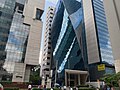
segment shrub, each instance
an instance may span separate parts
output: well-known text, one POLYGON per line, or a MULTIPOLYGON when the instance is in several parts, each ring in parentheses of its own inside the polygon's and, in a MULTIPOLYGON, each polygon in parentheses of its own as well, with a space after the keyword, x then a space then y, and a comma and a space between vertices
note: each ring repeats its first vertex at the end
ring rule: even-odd
POLYGON ((89 87, 89 85, 79 85, 77 86, 78 88, 83 87, 89 87))
POLYGON ((82 87, 77 90, 97 90, 93 88, 82 87))
POLYGON ((9 88, 4 88, 4 90, 19 90, 19 88, 17 87, 12 87, 14 88, 11 87, 9 88))
POLYGON ((51 88, 47 88, 47 90, 51 90, 51 88))
POLYGON ((53 90, 61 90, 58 88, 53 88, 53 90))
POLYGON ((0 82, 2 85, 9 84, 13 83, 10 81, 3 81, 1 82, 0 82))
POLYGON ((36 88, 32 88, 32 90, 42 90, 44 89, 36 88))

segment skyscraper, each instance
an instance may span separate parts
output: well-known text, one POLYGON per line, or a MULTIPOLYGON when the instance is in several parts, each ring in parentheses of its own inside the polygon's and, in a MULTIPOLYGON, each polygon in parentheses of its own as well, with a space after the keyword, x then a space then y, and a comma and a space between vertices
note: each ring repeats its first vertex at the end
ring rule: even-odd
POLYGON ((51 25, 52 23, 55 10, 55 8, 51 6, 49 6, 46 14, 45 31, 44 29, 44 41, 43 52, 42 56, 41 69, 41 73, 40 71, 41 77, 44 77, 47 82, 47 78, 48 80, 51 76, 49 75, 51 75, 50 71, 51 61, 52 56, 51 58, 52 53, 51 48, 51 25))
POLYGON ((120 32, 120 1, 118 0, 104 0, 104 4, 105 10, 107 21, 108 26, 108 30, 110 34, 110 38, 112 46, 114 59, 115 60, 115 64, 116 72, 119 72, 120 70, 120 34, 119 36, 120 32))
MULTIPOLYGON (((82 50, 79 45, 74 28, 69 17, 69 15, 66 8, 65 8, 64 4, 62 0, 59 0, 58 4, 57 5, 54 19, 52 25, 51 39, 52 45, 53 54, 52 61, 52 67, 51 67, 53 71, 53 77, 52 79, 54 83, 52 84, 57 83, 61 84, 61 85, 65 83, 65 69, 78 70, 85 70, 85 67, 87 63, 86 61, 88 60, 84 59, 83 60, 84 56, 82 56, 82 50)), ((83 30, 80 32, 84 32, 84 27, 82 22, 82 24, 83 30)), ((81 43, 82 45, 83 43, 82 37, 80 41, 81 43)), ((79 6, 82 3, 78 3, 78 8, 79 6)), ((72 4, 74 3, 68 3, 68 5, 72 4)), ((82 36, 79 33, 80 37, 82 36)), ((75 10, 74 8, 73 10, 75 10)), ((84 55, 86 55, 85 53, 84 55)), ((72 76, 71 78, 73 78, 72 76)), ((84 45, 85 47, 85 44, 84 45)))
POLYGON ((40 47, 41 35, 42 27, 41 16, 43 12, 44 4, 44 0, 41 1, 37 0, 33 2, 32 0, 0 0, 1 7, 0 10, 0 32, 1 36, 0 45, 1 50, 0 57, 0 65, 1 63, 0 72, 0 80, 18 82, 28 82, 31 71, 31 69, 35 66, 39 64, 39 55, 40 47))
POLYGON ((109 72, 109 74, 114 73, 114 60, 113 58, 111 45, 109 35, 106 19, 103 3, 103 1, 101 0, 83 0, 84 19, 85 25, 86 36, 87 48, 88 58, 88 62, 90 70, 91 80, 96 80, 103 76, 104 74, 108 74, 109 72), (103 70, 100 70, 99 68, 99 64, 105 64, 101 67, 103 67, 103 70))
MULTIPOLYGON (((54 68, 51 69, 55 70, 56 62, 58 62, 57 66, 58 74, 57 73, 58 78, 61 78, 57 81, 59 82, 59 80, 64 80, 64 71, 66 68, 74 70, 88 70, 90 74, 90 79, 93 81, 95 81, 101 77, 105 74, 109 74, 114 73, 114 61, 112 53, 112 50, 110 42, 109 34, 107 26, 105 13, 104 10, 103 1, 101 0, 59 0, 59 4, 57 6, 56 12, 52 26, 52 39, 53 59, 53 64, 52 64, 54 68), (102 66, 102 70, 101 68, 102 66)), ((52 74, 55 76, 55 73, 52 74)))

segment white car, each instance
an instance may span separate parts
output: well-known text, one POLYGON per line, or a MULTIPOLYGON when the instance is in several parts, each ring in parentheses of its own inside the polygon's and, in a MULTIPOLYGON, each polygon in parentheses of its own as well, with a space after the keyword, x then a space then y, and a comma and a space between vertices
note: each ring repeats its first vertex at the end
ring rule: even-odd
POLYGON ((0 90, 3 90, 3 86, 4 85, 0 84, 0 90))

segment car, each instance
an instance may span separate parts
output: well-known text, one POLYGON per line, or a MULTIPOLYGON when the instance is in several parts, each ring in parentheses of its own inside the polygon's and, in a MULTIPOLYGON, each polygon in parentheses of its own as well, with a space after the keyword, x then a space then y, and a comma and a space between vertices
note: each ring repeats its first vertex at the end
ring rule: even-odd
POLYGON ((0 90, 4 90, 3 87, 2 83, 1 85, 0 83, 0 90))

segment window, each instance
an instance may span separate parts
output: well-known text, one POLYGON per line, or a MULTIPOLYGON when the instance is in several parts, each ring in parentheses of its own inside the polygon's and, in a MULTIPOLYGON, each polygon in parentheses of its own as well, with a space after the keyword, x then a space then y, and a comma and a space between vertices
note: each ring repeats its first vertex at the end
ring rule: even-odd
POLYGON ((47 53, 50 54, 50 52, 47 53))
POLYGON ((2 13, 0 10, 0 15, 1 17, 2 13))
POLYGON ((49 71, 49 68, 47 68, 43 70, 48 71, 49 71))
POLYGON ((47 59, 50 59, 50 57, 47 57, 47 59))
POLYGON ((36 9, 36 18, 37 20, 41 20, 41 17, 43 13, 43 10, 41 10, 37 8, 36 9))
POLYGON ((48 47, 48 49, 51 49, 51 47, 48 47))
POLYGON ((51 40, 51 37, 48 38, 51 40))
POLYGON ((47 62, 47 65, 49 65, 51 64, 47 62))
POLYGON ((46 77, 49 77, 49 75, 46 75, 46 77))
POLYGON ((51 28, 48 29, 51 31, 51 28))
POLYGON ((51 42, 48 42, 48 44, 51 44, 51 42))
POLYGON ((15 3, 15 9, 17 12, 22 14, 24 9, 24 5, 23 5, 19 3, 15 3))
POLYGON ((51 33, 48 34, 51 35, 51 33))

